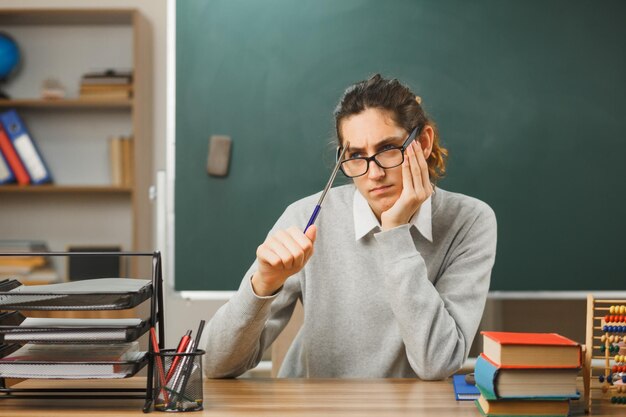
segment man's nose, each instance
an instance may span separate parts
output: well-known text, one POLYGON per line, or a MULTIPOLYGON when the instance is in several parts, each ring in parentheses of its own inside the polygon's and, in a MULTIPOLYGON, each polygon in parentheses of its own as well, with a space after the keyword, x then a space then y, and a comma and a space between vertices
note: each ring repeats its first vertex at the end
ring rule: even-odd
POLYGON ((368 177, 372 179, 378 179, 384 176, 385 174, 385 170, 378 165, 374 160, 370 160, 372 161, 369 161, 368 177))

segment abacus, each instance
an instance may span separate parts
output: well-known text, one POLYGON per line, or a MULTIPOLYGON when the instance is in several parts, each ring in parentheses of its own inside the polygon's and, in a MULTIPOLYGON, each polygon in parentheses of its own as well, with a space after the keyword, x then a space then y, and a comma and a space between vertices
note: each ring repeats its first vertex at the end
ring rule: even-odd
POLYGON ((626 300, 595 299, 590 293, 587 298, 587 318, 585 356, 583 371, 585 410, 588 414, 592 412, 592 402, 597 401, 608 404, 622 406, 626 415, 626 300), (593 365, 592 359, 599 359, 604 360, 603 365, 593 365))

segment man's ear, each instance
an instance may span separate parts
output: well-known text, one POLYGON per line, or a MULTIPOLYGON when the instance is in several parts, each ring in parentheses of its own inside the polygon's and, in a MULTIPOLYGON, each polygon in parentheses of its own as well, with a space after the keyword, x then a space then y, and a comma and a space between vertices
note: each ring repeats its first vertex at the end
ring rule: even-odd
POLYGON ((428 159, 432 151, 434 140, 434 129, 428 124, 424 126, 419 137, 419 141, 420 145, 424 151, 425 158, 428 159))

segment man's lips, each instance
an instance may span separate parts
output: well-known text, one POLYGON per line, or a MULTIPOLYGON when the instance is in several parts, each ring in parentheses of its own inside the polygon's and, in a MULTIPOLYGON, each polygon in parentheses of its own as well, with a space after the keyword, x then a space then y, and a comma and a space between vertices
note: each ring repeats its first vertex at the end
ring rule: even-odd
POLYGON ((391 185, 383 185, 385 186, 381 186, 370 189, 370 193, 374 193, 375 194, 379 193, 383 193, 392 187, 391 185))

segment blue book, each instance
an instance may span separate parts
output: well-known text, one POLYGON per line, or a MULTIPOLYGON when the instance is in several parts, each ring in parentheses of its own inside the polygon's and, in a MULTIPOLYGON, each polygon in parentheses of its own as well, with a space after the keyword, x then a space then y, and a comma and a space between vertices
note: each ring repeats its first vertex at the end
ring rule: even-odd
POLYGON ((555 368, 530 368, 514 367, 508 368, 496 365, 482 354, 477 359, 475 366, 475 376, 476 384, 481 393, 487 400, 508 399, 551 399, 555 400, 573 398, 579 398, 580 395, 576 388, 576 381, 580 368, 563 369, 555 368))
POLYGON ((453 384, 456 401, 475 400, 479 398, 480 392, 476 386, 465 381, 465 375, 453 375, 453 384))
POLYGON ((15 110, 10 110, 0 114, 0 120, 6 132, 31 179, 32 184, 39 184, 52 182, 52 178, 49 170, 39 150, 20 117, 15 110))

